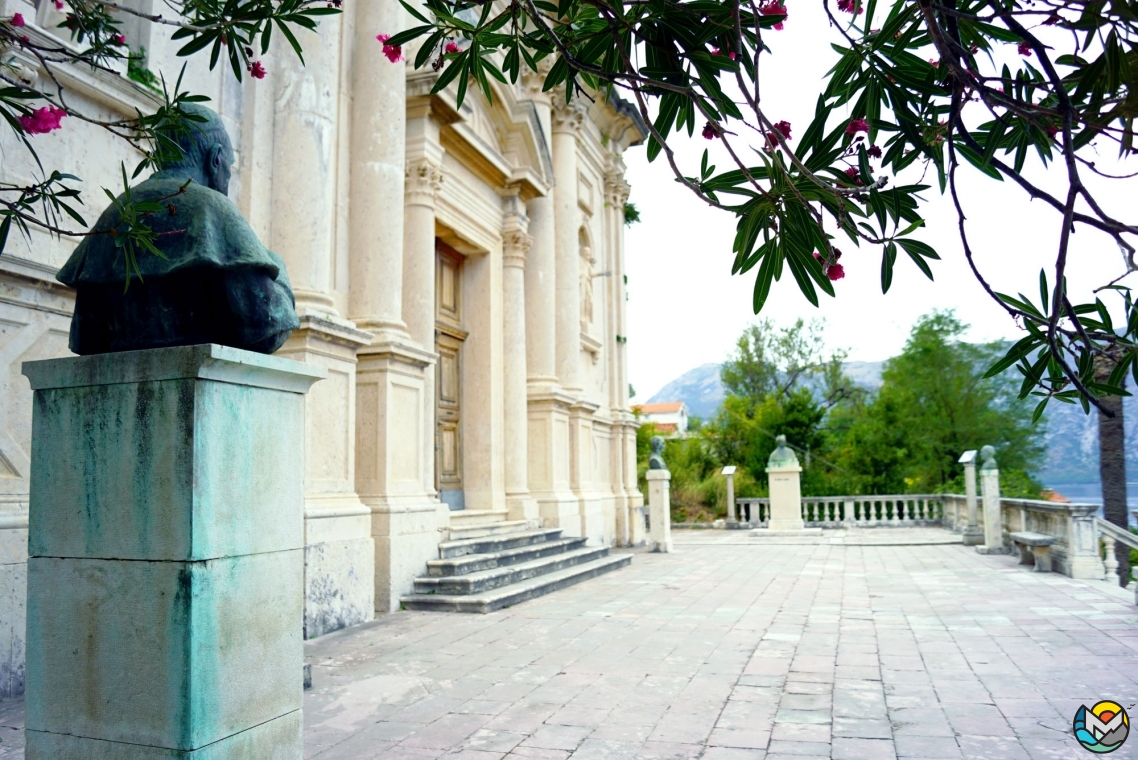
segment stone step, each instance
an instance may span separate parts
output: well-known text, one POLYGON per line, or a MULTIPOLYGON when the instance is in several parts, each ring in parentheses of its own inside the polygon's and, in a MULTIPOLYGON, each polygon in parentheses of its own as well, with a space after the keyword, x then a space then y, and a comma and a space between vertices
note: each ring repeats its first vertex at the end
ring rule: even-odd
POLYGON ((414 580, 414 594, 470 595, 477 594, 561 570, 574 565, 586 563, 607 556, 608 547, 587 547, 514 565, 484 570, 460 576, 442 577, 421 577, 414 580))
POLYGON ((504 550, 473 553, 458 557, 427 561, 429 577, 447 577, 465 575, 485 570, 519 564, 544 557, 573 551, 583 546, 588 539, 583 537, 542 541, 504 550))
POLYGON ((633 559, 630 553, 603 557, 503 587, 471 595, 417 594, 401 598, 404 608, 412 610, 429 610, 447 612, 487 613, 547 594, 597 576, 629 565, 633 559))
POLYGON ((505 510, 477 510, 465 509, 450 511, 450 519, 452 526, 466 527, 485 524, 505 522, 509 513, 505 510))
POLYGON ((498 535, 482 536, 458 540, 445 541, 439 544, 440 558, 446 559, 482 553, 494 553, 518 547, 559 540, 561 529, 540 529, 498 535))
POLYGON ((453 511, 451 515, 450 541, 522 532, 530 527, 527 521, 523 520, 517 521, 505 521, 481 523, 468 523, 461 520, 456 523, 454 515, 461 514, 453 511))

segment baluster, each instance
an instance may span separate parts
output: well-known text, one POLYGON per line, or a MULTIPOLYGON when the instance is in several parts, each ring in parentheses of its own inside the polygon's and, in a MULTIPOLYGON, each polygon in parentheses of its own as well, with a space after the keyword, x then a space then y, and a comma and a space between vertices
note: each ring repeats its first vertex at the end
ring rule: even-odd
POLYGON ((1104 559, 1105 575, 1105 581, 1120 583, 1118 573, 1119 563, 1115 551, 1115 540, 1111 536, 1103 534, 1102 539, 1105 555, 1104 559))

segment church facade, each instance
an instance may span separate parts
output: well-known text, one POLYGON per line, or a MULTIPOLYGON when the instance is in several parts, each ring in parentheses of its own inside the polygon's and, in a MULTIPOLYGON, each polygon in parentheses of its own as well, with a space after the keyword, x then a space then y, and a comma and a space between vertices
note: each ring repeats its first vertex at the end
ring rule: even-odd
MULTIPOLYGON (((223 117, 237 153, 229 194, 263 242, 285 260, 302 324, 277 355, 324 366, 329 374, 306 397, 305 635, 310 638, 396 610, 441 543, 460 530, 503 524, 555 528, 599 546, 629 543, 643 500, 636 486, 635 419, 629 408, 625 350, 624 205, 628 196, 622 153, 645 138, 644 126, 628 103, 541 92, 542 76, 526 76, 515 87, 496 84, 491 102, 472 89, 460 107, 451 91, 431 95, 437 73, 387 61, 375 36, 402 30, 408 18, 398 3, 345 3, 345 14, 323 22, 318 34, 301 34, 306 65, 282 44, 263 60, 266 77, 239 82, 223 64, 212 72, 197 58, 187 65, 184 87, 212 98, 208 104, 223 117)), ((19 367, 26 361, 66 355, 73 293, 53 279, 76 243, 33 231, 30 241, 13 234, 0 261, 0 379, 0 696, 22 693, 32 396, 19 367)), ((121 193, 120 163, 130 172, 141 155, 100 129, 68 116, 59 131, 32 137, 45 165, 82 176, 86 218, 92 222, 106 201, 101 186, 121 193)), ((119 74, 62 67, 53 70, 71 106, 108 120, 154 109, 154 94, 127 76, 126 65, 119 74)), ((129 47, 144 54, 141 67, 175 80, 182 63, 168 28, 128 17, 123 23, 129 47)), ((0 0, 4 16, 23 13, 29 36, 52 39, 60 12, 50 0, 0 0)), ((34 181, 38 169, 10 130, 0 134, 0 180, 15 183, 34 181)), ((53 80, 34 57, 10 49, 13 76, 49 89, 53 80)), ((132 0, 143 11, 153 0, 132 0)))

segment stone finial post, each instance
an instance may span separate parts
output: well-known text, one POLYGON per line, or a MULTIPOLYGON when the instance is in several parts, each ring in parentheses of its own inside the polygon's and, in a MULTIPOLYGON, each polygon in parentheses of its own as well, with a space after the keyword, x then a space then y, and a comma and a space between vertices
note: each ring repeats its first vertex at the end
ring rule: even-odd
POLYGON ((977 450, 970 450, 963 453, 958 462, 964 465, 964 473, 967 514, 967 523, 963 531, 963 545, 981 545, 984 541, 984 531, 978 526, 976 471, 975 463, 977 456, 977 450))
POLYGON ((217 345, 201 345, 29 362, 22 365, 35 393, 29 526, 26 757, 30 760, 189 758, 299 758, 302 753, 302 615, 304 571, 304 395, 326 369, 217 345))
POLYGON ((727 466, 722 469, 722 474, 726 477, 727 500, 727 524, 736 526, 738 522, 733 481, 734 475, 736 471, 736 466, 727 466))
POLYGON ((983 446, 980 455, 983 461, 981 469, 981 488, 984 516, 984 545, 976 547, 978 552, 988 554, 997 554, 1006 553, 1003 534, 998 465, 995 459, 995 449, 991 446, 983 446))
POLYGON ((653 551, 667 553, 672 551, 672 541, 670 533, 670 472, 665 469, 650 469, 646 476, 648 481, 650 521, 649 541, 653 551))

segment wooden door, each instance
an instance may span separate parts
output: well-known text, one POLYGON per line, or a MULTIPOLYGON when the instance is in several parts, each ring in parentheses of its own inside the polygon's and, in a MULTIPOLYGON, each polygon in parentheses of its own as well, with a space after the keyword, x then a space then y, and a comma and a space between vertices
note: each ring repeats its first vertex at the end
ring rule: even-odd
POLYGON ((462 345, 468 333, 462 329, 462 256, 440 243, 437 248, 436 287, 436 351, 438 355, 436 381, 436 486, 441 500, 453 510, 464 509, 462 453, 462 345))

